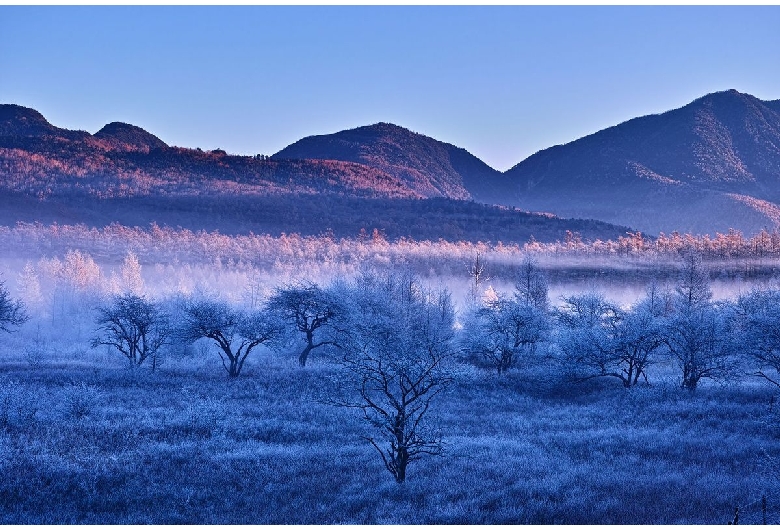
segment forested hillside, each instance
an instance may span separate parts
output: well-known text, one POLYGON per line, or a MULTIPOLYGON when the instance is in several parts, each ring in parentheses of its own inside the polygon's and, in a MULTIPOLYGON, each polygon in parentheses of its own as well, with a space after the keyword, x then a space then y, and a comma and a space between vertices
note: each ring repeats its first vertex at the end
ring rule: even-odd
MULTIPOLYGON (((309 160, 230 155, 221 150, 207 151, 167 146, 162 140, 136 126, 114 122, 92 135, 83 131, 70 131, 51 126, 39 112, 14 105, 0 105, 0 204, 0 223, 33 222, 83 223, 100 227, 116 222, 132 226, 148 226, 150 222, 199 230, 220 230, 227 233, 300 233, 308 236, 331 232, 341 237, 379 230, 387 238, 444 239, 454 240, 524 242, 532 237, 542 242, 562 239, 567 231, 579 232, 586 239, 615 239, 630 228, 593 221, 559 219, 549 215, 534 215, 512 208, 492 207, 449 197, 468 197, 462 192, 443 193, 444 197, 426 201, 432 195, 387 165, 378 166, 343 160, 309 160)), ((457 168, 474 167, 489 174, 492 170, 461 150, 426 139, 457 168)), ((394 153, 399 164, 406 151, 404 146, 396 146, 394 153)), ((435 163, 427 171, 437 173, 435 163)))

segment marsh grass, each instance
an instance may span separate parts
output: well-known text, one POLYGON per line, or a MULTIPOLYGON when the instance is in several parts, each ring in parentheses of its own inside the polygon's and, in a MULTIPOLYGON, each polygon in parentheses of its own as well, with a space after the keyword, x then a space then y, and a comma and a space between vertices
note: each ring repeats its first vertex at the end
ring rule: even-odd
POLYGON ((750 380, 728 386, 704 386, 693 393, 679 389, 676 380, 657 377, 654 385, 628 390, 604 380, 575 385, 541 365, 524 366, 500 378, 490 371, 465 366, 458 369, 456 384, 434 404, 431 419, 444 436, 446 456, 412 463, 407 484, 397 485, 363 437, 370 432, 356 411, 325 405, 320 398, 332 391, 340 379, 326 355, 312 359, 311 367, 299 368, 294 359, 258 354, 241 377, 230 381, 205 358, 174 355, 159 371, 129 370, 120 360, 93 349, 76 357, 52 346, 34 368, 24 361, 22 349, 7 351, 5 342, 0 387, 0 523, 190 524, 195 523, 357 523, 616 524, 693 523, 726 524, 740 505, 740 523, 761 523, 761 495, 768 495, 768 523, 780 523, 780 489, 773 456, 780 452, 780 418, 777 405, 770 407, 771 389, 750 380))

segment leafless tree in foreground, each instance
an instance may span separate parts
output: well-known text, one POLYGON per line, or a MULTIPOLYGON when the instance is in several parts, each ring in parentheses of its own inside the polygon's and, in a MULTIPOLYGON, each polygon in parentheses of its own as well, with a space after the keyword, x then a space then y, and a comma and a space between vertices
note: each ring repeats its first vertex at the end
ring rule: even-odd
POLYGON ((422 288, 416 278, 406 275, 377 276, 368 273, 347 288, 346 298, 350 300, 349 313, 338 339, 343 353, 342 363, 358 399, 338 403, 362 410, 364 417, 378 434, 366 438, 380 455, 387 469, 399 484, 406 480, 408 464, 426 455, 442 455, 442 440, 428 426, 430 408, 433 401, 453 380, 449 364, 454 352, 453 337, 454 311, 447 292, 430 292, 422 288))
POLYGON ((332 338, 322 337, 326 329, 341 312, 334 298, 314 283, 303 283, 278 289, 268 302, 269 309, 283 320, 293 325, 304 336, 305 345, 299 356, 299 366, 305 366, 309 355, 314 349, 329 345, 336 345, 332 338))
POLYGON ((199 300, 185 304, 183 320, 179 330, 180 338, 191 343, 204 337, 213 341, 219 346, 218 353, 224 367, 230 377, 238 377, 247 358, 253 349, 260 345, 269 343, 280 335, 280 323, 265 311, 256 311, 247 313, 234 309, 226 303, 204 300, 199 300))
POLYGON ((167 316, 152 303, 145 298, 134 294, 126 294, 115 297, 110 305, 98 308, 99 315, 96 321, 98 327, 96 336, 92 341, 92 346, 106 345, 116 349, 127 358, 132 366, 140 366, 147 358, 151 358, 153 371, 160 363, 159 355, 160 349, 170 341, 171 330, 167 316))

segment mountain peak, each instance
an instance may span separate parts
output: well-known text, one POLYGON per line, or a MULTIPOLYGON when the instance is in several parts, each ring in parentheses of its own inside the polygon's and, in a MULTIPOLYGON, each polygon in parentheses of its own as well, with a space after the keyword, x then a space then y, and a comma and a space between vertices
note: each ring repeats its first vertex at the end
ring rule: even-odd
POLYGON ((706 94, 682 107, 658 114, 639 117, 560 146, 541 151, 523 161, 507 172, 507 177, 515 183, 515 205, 528 210, 543 210, 567 217, 588 217, 631 226, 647 232, 669 231, 726 232, 730 227, 750 233, 776 223, 751 206, 763 201, 780 205, 780 106, 734 89, 706 94), (734 201, 737 196, 748 196, 752 201, 734 201))
POLYGON ((306 137, 288 146, 274 155, 272 159, 311 159, 334 160, 364 164, 387 173, 399 179, 415 192, 424 197, 446 197, 460 199, 474 198, 492 202, 502 195, 499 190, 503 181, 502 174, 461 148, 434 139, 389 122, 380 122, 330 134, 306 137))
POLYGON ((40 136, 52 133, 57 129, 49 123, 40 112, 33 109, 14 104, 0 104, 0 136, 40 136))
POLYGON ((377 123, 356 128, 359 129, 374 130, 378 131, 387 132, 393 132, 410 133, 415 134, 411 130, 401 126, 388 122, 377 122, 377 123))
POLYGON ((728 90, 713 92, 698 98, 689 104, 691 106, 707 105, 730 106, 749 104, 764 104, 767 103, 750 94, 741 92, 735 89, 728 89, 728 90))
POLYGON ((151 149, 168 147, 167 144, 154 135, 139 127, 134 125, 121 122, 110 122, 93 135, 97 138, 107 140, 113 140, 127 144, 137 148, 151 150, 151 149))

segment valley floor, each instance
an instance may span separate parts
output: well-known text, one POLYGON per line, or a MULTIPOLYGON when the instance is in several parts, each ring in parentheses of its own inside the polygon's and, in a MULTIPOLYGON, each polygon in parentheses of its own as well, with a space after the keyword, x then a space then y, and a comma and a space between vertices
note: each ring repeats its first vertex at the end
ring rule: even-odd
POLYGON ((504 376, 465 365, 450 390, 435 401, 431 413, 446 444, 446 455, 412 462, 406 484, 396 484, 364 436, 372 434, 358 411, 323 404, 337 382, 332 364, 322 355, 302 370, 290 359, 260 351, 238 379, 228 380, 212 351, 207 355, 181 354, 153 374, 145 367, 131 371, 121 363, 118 354, 101 350, 64 349, 34 358, 23 354, 17 338, 2 339, 0 406, 0 522, 8 524, 53 523, 141 524, 396 523, 676 524, 681 523, 726 524, 739 506, 739 523, 762 523, 762 496, 767 496, 766 522, 780 523, 780 483, 776 455, 780 447, 780 415, 771 390, 751 379, 727 386, 704 386, 692 393, 680 389, 674 377, 652 379, 653 385, 627 390, 606 380, 573 385, 541 366, 518 368, 504 376))

